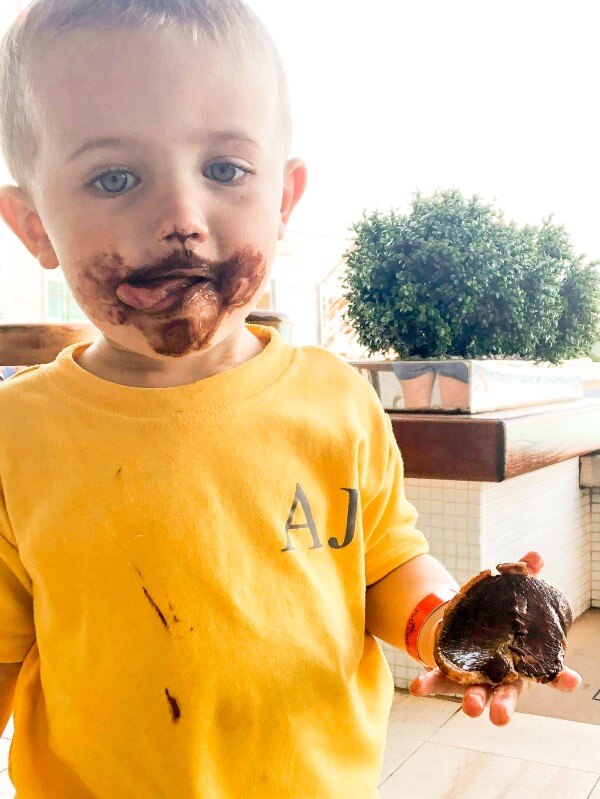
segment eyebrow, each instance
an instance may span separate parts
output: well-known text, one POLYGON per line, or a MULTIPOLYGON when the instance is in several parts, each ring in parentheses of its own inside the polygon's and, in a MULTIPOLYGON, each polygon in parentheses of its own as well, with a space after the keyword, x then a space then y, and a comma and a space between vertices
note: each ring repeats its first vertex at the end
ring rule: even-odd
MULTIPOLYGON (((105 137, 97 137, 86 142, 80 147, 75 150, 67 159, 67 163, 74 161, 86 152, 97 149, 117 148, 126 145, 136 144, 140 141, 134 137, 120 137, 109 136, 105 137)), ((261 150, 260 144, 253 139, 242 132, 234 131, 216 131, 208 135, 207 140, 212 144, 222 144, 232 142, 243 143, 251 146, 258 150, 261 150)), ((196 138, 202 135, 202 131, 197 131, 192 138, 196 138)))

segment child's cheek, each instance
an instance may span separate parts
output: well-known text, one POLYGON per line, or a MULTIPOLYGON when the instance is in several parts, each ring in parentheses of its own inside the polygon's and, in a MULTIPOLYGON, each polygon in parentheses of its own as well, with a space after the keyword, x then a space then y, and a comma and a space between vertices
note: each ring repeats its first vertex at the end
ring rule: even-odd
POLYGON ((107 324, 119 326, 132 325, 142 332, 152 349, 159 354, 179 357, 208 347, 224 318, 236 309, 247 305, 257 293, 267 274, 267 262, 258 250, 247 248, 239 251, 231 258, 218 265, 216 281, 207 284, 184 308, 171 310, 156 314, 146 313, 126 306, 117 297, 116 290, 133 270, 124 264, 123 259, 117 252, 96 256, 91 263, 80 269, 74 293, 78 302, 91 321, 100 329, 107 324))

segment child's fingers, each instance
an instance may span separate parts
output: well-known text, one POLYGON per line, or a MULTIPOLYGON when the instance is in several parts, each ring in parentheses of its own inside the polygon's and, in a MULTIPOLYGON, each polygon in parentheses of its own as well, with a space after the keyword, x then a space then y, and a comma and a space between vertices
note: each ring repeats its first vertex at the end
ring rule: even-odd
POLYGON ((497 726, 503 726, 509 723, 515 711, 518 700, 521 693, 523 685, 522 680, 518 679, 513 683, 502 685, 494 689, 490 705, 490 721, 497 726))
POLYGON ((465 694, 462 703, 462 708, 466 715, 473 717, 481 716, 491 695, 490 708, 490 721, 497 726, 503 726, 509 723, 514 714, 518 700, 523 688, 523 683, 520 679, 510 684, 500 686, 494 689, 489 688, 483 685, 475 685, 466 687, 450 680, 437 669, 433 669, 415 679, 410 686, 410 693, 415 696, 465 694))
POLYGON ((409 687, 410 693, 415 696, 427 696, 437 692, 438 685, 442 676, 438 669, 432 669, 420 675, 412 681, 409 687))
POLYGON ((482 714, 486 706, 490 694, 489 689, 482 685, 474 685, 467 688, 462 702, 462 708, 464 713, 471 717, 477 717, 482 714))
POLYGON ((576 690, 580 685, 582 681, 581 675, 577 672, 566 667, 565 667, 561 673, 555 678, 555 680, 548 684, 552 687, 563 692, 570 692, 576 690))
POLYGON ((447 678, 440 670, 436 668, 416 678, 409 686, 410 693, 415 696, 442 695, 458 695, 463 694, 462 707, 465 714, 471 717, 477 717, 483 713, 490 695, 490 689, 482 685, 464 686, 447 678))
POLYGON ((457 683, 449 679, 437 668, 426 672, 415 679, 409 686, 410 693, 415 696, 426 696, 434 694, 441 695, 452 695, 464 693, 464 687, 457 683))
POLYGON ((544 567, 544 560, 541 554, 536 551, 530 551, 520 559, 522 561, 526 563, 529 571, 530 576, 536 577, 540 574, 544 567))

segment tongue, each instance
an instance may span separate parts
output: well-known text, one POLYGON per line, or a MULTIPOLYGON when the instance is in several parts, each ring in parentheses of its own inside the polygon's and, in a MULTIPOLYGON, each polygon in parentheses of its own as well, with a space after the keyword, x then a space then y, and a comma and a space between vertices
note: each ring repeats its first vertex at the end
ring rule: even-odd
POLYGON ((117 297, 124 303, 136 309, 148 309, 153 307, 166 298, 168 295, 180 290, 192 284, 194 281, 189 278, 163 278, 150 281, 145 285, 133 285, 125 282, 119 285, 116 291, 117 297))

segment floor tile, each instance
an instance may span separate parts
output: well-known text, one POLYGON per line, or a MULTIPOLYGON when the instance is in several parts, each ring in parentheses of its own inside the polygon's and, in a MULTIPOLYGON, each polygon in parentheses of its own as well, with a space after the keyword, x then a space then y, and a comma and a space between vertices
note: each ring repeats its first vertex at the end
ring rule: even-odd
POLYGON ((0 739, 0 771, 6 769, 8 766, 8 755, 11 742, 7 739, 0 739))
POLYGON ((458 704, 434 698, 418 698, 411 696, 408 692, 396 691, 394 697, 388 724, 387 739, 384 760, 380 774, 380 783, 386 779, 428 738, 454 714, 458 711, 458 704))
POLYGON ((395 741, 388 738, 386 746, 384 758, 379 779, 379 784, 381 784, 407 760, 419 747, 423 745, 422 741, 404 737, 395 741))
POLYGON ((2 737, 7 738, 12 738, 14 734, 13 716, 11 716, 8 721, 4 731, 2 734, 2 737))
POLYGON ((395 691, 388 726, 388 735, 398 737, 404 734, 408 737, 421 740, 426 740, 455 714, 460 711, 460 704, 449 700, 429 697, 413 697, 410 693, 402 691, 395 691))
POLYGON ((600 776, 598 780, 594 789, 590 794, 588 798, 589 799, 600 799, 600 776))
POLYGON ((426 742, 379 788, 381 799, 400 799, 404 797, 415 797, 425 799, 587 799, 598 778, 597 774, 549 765, 528 762, 517 758, 505 757, 426 742))
POLYGON ((0 799, 14 799, 15 794, 15 790, 9 778, 8 773, 5 769, 4 771, 0 772, 0 799))
POLYGON ((474 719, 459 712, 431 736, 430 740, 436 743, 457 746, 462 748, 524 759, 536 762, 593 772, 600 773, 600 726, 525 714, 517 712, 510 723, 504 727, 496 727, 489 721, 488 710, 481 717, 474 719))

